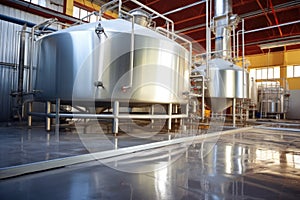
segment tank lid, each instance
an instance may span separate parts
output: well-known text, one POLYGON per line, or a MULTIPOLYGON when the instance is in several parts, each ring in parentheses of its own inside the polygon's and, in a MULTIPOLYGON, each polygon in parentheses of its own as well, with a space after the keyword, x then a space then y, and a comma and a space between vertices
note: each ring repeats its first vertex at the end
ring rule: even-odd
POLYGON ((129 13, 134 16, 134 22, 142 26, 148 27, 147 26, 150 24, 151 20, 150 14, 143 10, 139 9, 134 9, 136 10, 131 10, 129 13))

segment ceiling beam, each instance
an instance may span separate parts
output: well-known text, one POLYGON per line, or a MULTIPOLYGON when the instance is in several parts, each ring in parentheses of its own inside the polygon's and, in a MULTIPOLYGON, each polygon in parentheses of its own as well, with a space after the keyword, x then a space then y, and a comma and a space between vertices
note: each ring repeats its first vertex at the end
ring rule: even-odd
MULTIPOLYGON (((276 25, 280 25, 279 24, 279 22, 274 8, 272 2, 272 0, 269 0, 270 6, 275 19, 276 25)), ((281 28, 278 26, 278 29, 281 37, 283 37, 283 34, 281 28)))

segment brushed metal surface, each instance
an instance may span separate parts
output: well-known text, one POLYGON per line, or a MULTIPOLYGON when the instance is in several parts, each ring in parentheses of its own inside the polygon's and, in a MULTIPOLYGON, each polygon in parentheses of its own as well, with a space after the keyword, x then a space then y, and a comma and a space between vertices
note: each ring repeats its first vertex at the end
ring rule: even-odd
MULTIPOLYGON (((210 78, 207 84, 207 88, 205 96, 207 105, 215 112, 221 112, 226 108, 232 105, 232 99, 235 98, 239 99, 242 98, 249 98, 249 76, 248 72, 228 61, 221 59, 217 58, 210 61, 209 64, 210 67, 209 72, 210 78)), ((203 65, 196 68, 192 73, 198 73, 202 75, 206 75, 206 65, 203 65)))
POLYGON ((121 101, 158 103, 177 103, 186 102, 187 98, 181 93, 189 91, 189 73, 188 52, 183 47, 171 40, 151 30, 141 26, 135 25, 134 69, 132 75, 130 70, 130 48, 131 22, 119 19, 115 20, 102 21, 101 25, 104 29, 105 33, 98 36, 95 32, 95 28, 99 23, 91 23, 69 28, 46 36, 37 41, 37 76, 35 85, 35 89, 41 91, 39 98, 46 100, 53 100, 58 97, 66 101, 70 101, 75 99, 79 101, 110 101, 114 99, 121 101), (133 77, 133 86, 126 90, 121 89, 128 84, 131 74, 133 77), (102 87, 95 87, 99 82, 102 87))
POLYGON ((286 112, 284 109, 284 89, 280 87, 267 87, 265 88, 260 88, 258 89, 259 109, 260 112, 269 113, 281 113, 286 112))

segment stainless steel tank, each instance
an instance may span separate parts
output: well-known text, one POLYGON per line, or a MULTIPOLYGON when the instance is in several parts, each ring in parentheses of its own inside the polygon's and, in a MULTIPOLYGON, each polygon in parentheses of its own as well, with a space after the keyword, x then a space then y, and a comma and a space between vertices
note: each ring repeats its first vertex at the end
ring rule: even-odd
POLYGON ((282 87, 278 86, 273 86, 269 87, 261 87, 258 89, 259 109, 260 112, 268 113, 272 114, 273 113, 284 113, 284 90, 282 87))
MULTIPOLYGON (((220 112, 227 108, 231 106, 233 98, 241 99, 242 98, 249 98, 249 88, 248 84, 249 80, 249 76, 248 72, 228 61, 224 60, 220 58, 216 58, 209 61, 209 75, 210 79, 207 83, 207 89, 205 94, 206 104, 210 107, 213 112, 220 112)), ((194 74, 200 74, 205 76, 207 75, 206 70, 206 65, 202 65, 195 68, 192 72, 194 74)))
POLYGON ((50 101, 59 98, 65 101, 72 101, 73 98, 77 101, 90 101, 109 102, 114 100, 125 101, 129 101, 135 103, 143 102, 150 103, 187 103, 188 99, 184 94, 189 91, 189 54, 187 50, 172 40, 152 30, 139 25, 135 24, 134 29, 134 55, 133 70, 130 70, 130 62, 131 40, 132 24, 128 21, 120 19, 115 20, 101 21, 99 26, 99 22, 80 25, 76 26, 44 36, 36 42, 36 73, 35 90, 40 91, 38 98, 44 100, 50 101), (95 32, 96 27, 100 28, 100 33, 95 32))

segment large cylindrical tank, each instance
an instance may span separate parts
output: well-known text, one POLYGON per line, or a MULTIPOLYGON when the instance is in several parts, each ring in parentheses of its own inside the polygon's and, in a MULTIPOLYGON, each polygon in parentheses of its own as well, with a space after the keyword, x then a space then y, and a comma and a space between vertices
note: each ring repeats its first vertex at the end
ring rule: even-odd
POLYGON ((207 83, 207 89, 205 94, 206 104, 210 107, 213 112, 221 112, 228 107, 232 105, 233 98, 240 99, 245 98, 249 98, 249 76, 248 72, 228 61, 218 58, 209 61, 209 72, 207 75, 206 70, 207 70, 206 65, 199 66, 191 72, 193 73, 200 74, 205 76, 208 75, 209 79, 207 83))
POLYGON ((35 90, 41 91, 38 97, 43 100, 52 100, 59 98, 65 101, 90 101, 109 102, 114 100, 125 101, 129 101, 135 103, 143 102, 152 103, 186 103, 188 100, 184 94, 189 91, 189 54, 187 50, 172 40, 152 30, 139 25, 135 24, 134 29, 134 58, 133 62, 134 66, 131 72, 130 67, 131 38, 132 26, 131 22, 119 19, 79 25, 44 36, 36 42, 36 50, 37 54, 36 61, 37 65, 35 90), (95 31, 96 27, 104 29, 97 34, 95 31))

